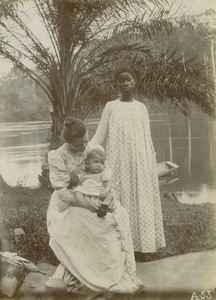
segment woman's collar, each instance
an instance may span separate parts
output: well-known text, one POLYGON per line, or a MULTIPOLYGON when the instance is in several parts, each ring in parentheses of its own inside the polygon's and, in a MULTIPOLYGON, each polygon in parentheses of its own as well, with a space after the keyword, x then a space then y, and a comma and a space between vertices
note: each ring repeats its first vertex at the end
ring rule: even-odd
POLYGON ((122 98, 120 97, 117 99, 122 103, 131 103, 135 101, 135 99, 133 98, 129 101, 125 101, 120 99, 122 98))
POLYGON ((71 147, 71 145, 69 143, 65 142, 66 147, 69 151, 75 155, 78 154, 76 155, 81 154, 83 154, 85 151, 86 150, 82 151, 77 151, 71 147))

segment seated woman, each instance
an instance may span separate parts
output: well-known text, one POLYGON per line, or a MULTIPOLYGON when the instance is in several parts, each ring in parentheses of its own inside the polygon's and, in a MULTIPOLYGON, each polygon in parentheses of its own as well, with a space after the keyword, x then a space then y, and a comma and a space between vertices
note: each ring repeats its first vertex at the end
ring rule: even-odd
POLYGON ((88 139, 85 124, 80 120, 69 116, 65 121, 63 131, 63 136, 65 143, 59 148, 50 152, 48 156, 48 160, 50 171, 50 178, 52 185, 55 190, 51 197, 47 213, 47 224, 50 237, 50 245, 60 263, 53 277, 63 280, 67 285, 68 290, 73 291, 74 285, 78 284, 79 288, 86 287, 95 292, 103 292, 132 294, 143 289, 143 284, 136 276, 136 267, 134 258, 134 254, 128 217, 126 210, 114 199, 112 203, 109 207, 109 211, 104 218, 97 218, 97 212, 100 207, 101 203, 96 196, 94 200, 86 198, 75 198, 71 190, 67 188, 70 183, 70 174, 79 173, 84 169, 84 162, 86 155, 86 148, 88 139))

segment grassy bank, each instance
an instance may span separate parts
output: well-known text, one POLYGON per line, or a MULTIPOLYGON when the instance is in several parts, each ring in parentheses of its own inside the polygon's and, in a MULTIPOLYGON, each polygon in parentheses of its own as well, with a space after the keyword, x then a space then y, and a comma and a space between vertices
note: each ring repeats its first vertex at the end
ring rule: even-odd
POLYGON ((51 263, 57 263, 56 259, 48 245, 49 238, 47 233, 46 224, 46 212, 48 207, 49 199, 51 195, 50 191, 40 188, 33 189, 18 187, 10 187, 3 183, 2 182, 1 187, 0 207, 1 205, 0 228, 2 238, 1 245, 1 251, 6 251, 15 252, 24 257, 36 263, 41 259, 47 260, 51 263), (25 231, 25 236, 21 237, 19 241, 15 242, 14 231, 15 228, 21 228, 25 231))
MULTIPOLYGON (((50 196, 50 192, 41 188, 32 189, 17 187, 9 187, 3 181, 0 185, 1 190, 0 205, 1 206, 0 227, 2 239, 1 247, 1 251, 5 251, 16 252, 20 255, 30 260, 35 263, 42 259, 46 260, 52 264, 57 264, 57 260, 48 245, 49 239, 46 228, 46 213, 50 196), (25 235, 21 242, 15 242, 14 233, 14 228, 23 228, 25 235)), ((167 246, 156 253, 149 256, 148 260, 159 259, 166 257, 185 253, 201 251, 216 248, 216 205, 212 204, 192 205, 179 203, 172 195, 164 193, 162 196, 162 205, 165 234, 167 246)))

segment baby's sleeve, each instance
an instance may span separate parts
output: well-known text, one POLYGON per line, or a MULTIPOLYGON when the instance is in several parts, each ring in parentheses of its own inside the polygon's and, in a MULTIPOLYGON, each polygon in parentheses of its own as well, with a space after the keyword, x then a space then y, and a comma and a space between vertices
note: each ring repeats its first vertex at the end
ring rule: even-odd
POLYGON ((111 180, 112 176, 112 172, 109 166, 106 166, 106 169, 102 172, 101 177, 102 181, 106 181, 111 180))
POLYGON ((84 174, 82 173, 78 173, 77 176, 79 180, 79 183, 82 183, 85 179, 84 174))

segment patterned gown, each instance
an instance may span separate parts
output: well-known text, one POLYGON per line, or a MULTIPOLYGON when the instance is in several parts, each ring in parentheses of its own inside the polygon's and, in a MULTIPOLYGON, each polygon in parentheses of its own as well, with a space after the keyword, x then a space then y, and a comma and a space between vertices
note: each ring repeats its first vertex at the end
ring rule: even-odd
POLYGON ((103 145, 106 140, 107 159, 113 173, 113 185, 117 198, 128 211, 133 240, 134 250, 144 253, 154 252, 159 248, 165 246, 165 240, 163 226, 157 169, 155 153, 151 138, 148 112, 144 104, 135 100, 128 102, 123 102, 118 99, 106 104, 99 124, 95 135, 91 141, 92 144, 98 144, 103 145))

